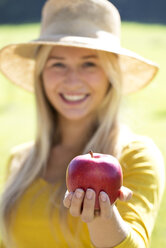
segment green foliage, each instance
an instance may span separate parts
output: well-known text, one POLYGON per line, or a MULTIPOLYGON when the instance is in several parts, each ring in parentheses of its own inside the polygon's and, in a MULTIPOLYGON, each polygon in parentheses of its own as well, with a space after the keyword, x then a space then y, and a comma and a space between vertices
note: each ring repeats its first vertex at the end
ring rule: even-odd
MULTIPOLYGON (((143 90, 130 96, 124 98, 121 112, 123 121, 128 124, 138 133, 149 136, 154 140, 161 150, 166 160, 166 147, 165 142, 166 138, 166 134, 165 130, 166 126, 166 100, 165 67, 166 51, 165 47, 166 41, 166 27, 157 25, 146 25, 134 23, 123 23, 122 28, 122 43, 124 47, 131 49, 156 62, 160 66, 160 70, 154 81, 149 86, 143 90)), ((0 83, 1 87, 0 96, 0 121, 1 125, 0 134, 0 155, 1 159, 0 170, 0 180, 2 183, 5 165, 10 151, 12 147, 19 144, 33 139, 35 134, 35 116, 34 99, 32 94, 27 92, 12 84, 1 75, 0 76, 0 83)), ((36 38, 39 32, 39 24, 32 24, 30 25, 8 26, 0 26, 0 32, 1 36, 0 47, 11 43, 28 41, 36 38)), ((152 237, 151 248, 162 247, 166 247, 166 240, 165 236, 166 224, 166 216, 165 212, 166 204, 166 192, 164 196, 152 237)))

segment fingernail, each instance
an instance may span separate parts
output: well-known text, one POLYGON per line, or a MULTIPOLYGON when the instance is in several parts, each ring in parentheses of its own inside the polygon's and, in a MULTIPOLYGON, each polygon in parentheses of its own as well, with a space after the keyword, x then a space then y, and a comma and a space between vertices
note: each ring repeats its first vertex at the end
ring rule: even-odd
POLYGON ((107 196, 105 192, 101 192, 100 195, 102 201, 105 202, 106 202, 107 198, 107 196))
POLYGON ((76 196, 79 200, 82 196, 82 192, 83 193, 81 190, 77 190, 76 192, 76 196))
POLYGON ((93 194, 92 190, 88 189, 86 193, 87 200, 88 198, 89 200, 92 199, 93 195, 93 194))
POLYGON ((68 197, 70 201, 72 199, 72 195, 74 194, 71 193, 70 192, 68 197))

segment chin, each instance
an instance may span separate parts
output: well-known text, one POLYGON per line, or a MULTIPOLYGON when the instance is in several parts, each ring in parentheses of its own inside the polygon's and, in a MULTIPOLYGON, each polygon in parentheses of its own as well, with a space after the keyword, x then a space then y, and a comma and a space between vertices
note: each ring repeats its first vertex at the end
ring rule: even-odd
POLYGON ((68 113, 64 114, 65 113, 61 114, 63 113, 59 114, 65 119, 69 121, 82 121, 87 119, 92 118, 93 114, 91 113, 81 113, 81 111, 79 111, 76 113, 77 112, 71 113, 70 114, 68 110, 68 113))

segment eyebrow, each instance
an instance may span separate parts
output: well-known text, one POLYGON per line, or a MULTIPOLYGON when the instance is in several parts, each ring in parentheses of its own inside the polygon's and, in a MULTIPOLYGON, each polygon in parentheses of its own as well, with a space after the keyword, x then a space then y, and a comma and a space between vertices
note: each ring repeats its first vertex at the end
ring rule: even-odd
POLYGON ((64 58, 62 57, 54 56, 50 56, 48 59, 48 60, 53 59, 64 60, 64 58))
POLYGON ((96 55, 89 55, 81 57, 84 59, 93 58, 98 58, 98 56, 96 55))
MULTIPOLYGON (((48 60, 55 59, 59 60, 63 60, 66 58, 64 57, 56 56, 52 56, 48 58, 48 60)), ((98 58, 98 56, 96 55, 85 55, 87 56, 83 56, 82 59, 96 58, 98 58)))

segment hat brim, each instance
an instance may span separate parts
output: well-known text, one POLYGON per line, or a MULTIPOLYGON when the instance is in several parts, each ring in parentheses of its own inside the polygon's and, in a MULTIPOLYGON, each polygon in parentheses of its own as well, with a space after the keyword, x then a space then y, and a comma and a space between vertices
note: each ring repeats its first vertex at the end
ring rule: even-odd
POLYGON ((57 46, 55 45, 78 47, 104 51, 117 54, 119 57, 120 64, 123 77, 123 84, 122 88, 123 94, 127 94, 135 92, 144 87, 150 82, 152 81, 158 70, 157 64, 140 56, 136 53, 115 44, 114 45, 104 41, 98 40, 94 38, 79 37, 71 36, 65 37, 48 37, 36 40, 26 43, 13 44, 5 47, 0 50, 0 68, 3 74, 9 79, 16 84, 20 86, 29 91, 33 92, 34 84, 34 78, 35 62, 36 52, 39 46, 46 45, 57 46))

